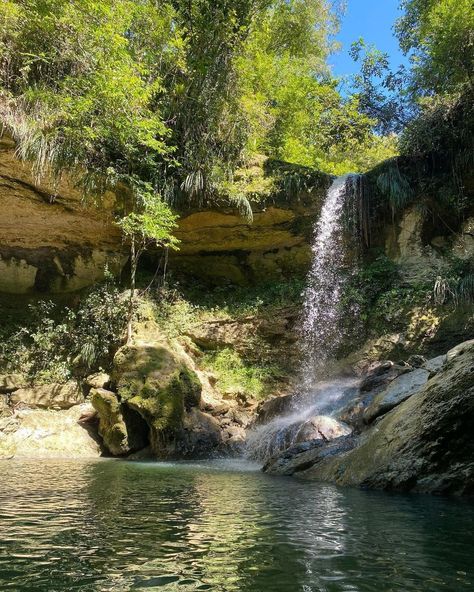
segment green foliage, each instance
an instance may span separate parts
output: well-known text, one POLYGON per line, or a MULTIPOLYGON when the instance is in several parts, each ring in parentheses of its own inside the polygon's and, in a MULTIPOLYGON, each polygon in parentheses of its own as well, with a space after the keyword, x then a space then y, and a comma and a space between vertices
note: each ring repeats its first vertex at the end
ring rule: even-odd
POLYGON ((382 172, 378 175, 376 183, 378 188, 384 197, 388 198, 392 212, 393 217, 396 212, 402 210, 409 202, 413 195, 413 190, 408 179, 401 173, 397 159, 393 159, 387 163, 382 172))
POLYGON ((177 225, 177 220, 178 216, 174 214, 165 202, 149 188, 146 194, 141 194, 143 206, 139 209, 137 205, 134 211, 120 219, 118 223, 121 228, 124 235, 128 240, 135 241, 137 247, 137 251, 144 250, 149 243, 153 243, 159 246, 176 249, 179 242, 171 233, 177 225))
POLYGON ((109 176, 137 174, 151 176, 158 161, 170 151, 166 143, 168 131, 157 105, 162 90, 161 76, 152 57, 170 60, 179 49, 179 41, 171 30, 172 9, 167 4, 160 10, 148 2, 138 3, 127 0, 80 1, 71 3, 65 0, 30 0, 23 2, 7 2, 0 5, 0 18, 5 24, 0 45, 0 99, 2 120, 18 142, 19 155, 35 161, 38 176, 50 170, 58 176, 66 169, 75 172, 89 191, 102 192, 109 176))
POLYGON ((362 146, 357 152, 373 151, 374 138, 370 131, 372 121, 360 112, 357 98, 342 99, 325 63, 335 44, 330 40, 338 25, 334 9, 326 0, 179 0, 162 2, 122 0, 19 0, 0 3, 0 116, 3 124, 17 140, 19 156, 34 160, 37 176, 50 172, 59 177, 64 170, 74 174, 87 195, 101 196, 106 189, 128 188, 134 190, 137 182, 147 183, 168 202, 175 203, 182 198, 200 203, 215 201, 224 192, 250 222, 251 214, 247 194, 234 185, 234 170, 257 153, 334 172, 358 167, 351 157, 357 144, 362 146))
POLYGON ((474 90, 472 74, 474 70, 474 12, 470 0, 439 0, 433 3, 422 0, 403 0, 404 15, 398 22, 396 28, 402 49, 410 56, 412 66, 408 89, 418 107, 418 114, 409 124, 402 137, 401 145, 403 152, 417 155, 429 152, 442 152, 445 160, 451 161, 457 169, 456 155, 465 148, 472 156, 473 150, 472 138, 474 127, 474 90))
POLYGON ((61 308, 50 301, 41 301, 35 305, 30 305, 30 322, 24 326, 5 329, 1 337, 0 358, 0 367, 5 370, 21 372, 37 382, 65 381, 74 375, 82 376, 101 365, 107 366, 115 350, 122 343, 125 326, 127 305, 116 286, 109 280, 89 291, 77 308, 61 308))
POLYGON ((474 69, 474 13, 471 0, 439 0, 435 1, 419 0, 403 0, 404 15, 398 21, 396 29, 402 48, 406 53, 410 52, 413 66, 413 85, 425 95, 449 93, 459 91, 461 87, 472 87, 472 73, 474 69))
MULTIPOLYGON (((365 263, 356 268, 346 285, 340 304, 343 310, 357 310, 357 318, 365 322, 369 317, 371 309, 377 299, 392 288, 398 284, 398 273, 397 266, 385 255, 381 254, 376 259, 369 263, 365 263)), ((352 327, 346 327, 350 331, 355 329, 352 327)), ((361 328, 355 328, 356 332, 361 328)), ((350 320, 352 323, 352 315, 350 320)))
POLYGON ((268 386, 278 375, 278 370, 272 366, 245 363, 237 352, 229 348, 225 348, 217 352, 206 353, 202 360, 203 367, 216 375, 218 389, 224 393, 241 394, 257 398, 265 394, 268 390, 268 386))
POLYGON ((356 168, 349 156, 355 144, 363 144, 371 138, 372 121, 360 113, 357 98, 343 99, 337 89, 337 83, 329 74, 325 59, 334 48, 329 40, 337 26, 336 20, 327 3, 316 0, 305 1, 295 0, 288 2, 282 0, 273 4, 271 8, 255 21, 246 43, 244 52, 237 60, 238 73, 242 90, 241 102, 248 128, 246 150, 247 154, 264 153, 271 157, 289 162, 314 167, 335 174, 356 168))
POLYGON ((433 288, 433 299, 435 303, 439 305, 448 304, 454 304, 455 306, 474 303, 474 265, 472 261, 452 258, 450 267, 445 271, 443 275, 438 275, 434 281, 433 288))

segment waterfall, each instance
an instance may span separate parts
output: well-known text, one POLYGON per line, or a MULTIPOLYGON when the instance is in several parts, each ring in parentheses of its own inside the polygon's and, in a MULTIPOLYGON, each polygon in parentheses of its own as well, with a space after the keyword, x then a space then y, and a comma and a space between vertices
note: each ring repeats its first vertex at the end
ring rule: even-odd
POLYGON ((304 296, 303 313, 300 334, 302 354, 301 375, 301 389, 306 392, 311 391, 326 363, 333 357, 341 343, 343 335, 341 323, 344 313, 341 308, 340 304, 347 275, 344 271, 346 255, 343 222, 343 215, 347 188, 352 188, 354 175, 345 175, 335 179, 329 189, 322 207, 320 216, 315 228, 312 249, 313 256, 311 269, 308 274, 304 296))
POLYGON ((312 247, 312 265, 307 277, 301 324, 299 332, 302 358, 299 374, 299 388, 292 398, 290 413, 275 418, 265 425, 255 428, 248 438, 248 452, 250 457, 263 460, 307 438, 308 434, 318 437, 318 430, 337 430, 336 423, 329 427, 327 416, 339 409, 354 395, 357 388, 354 380, 340 379, 329 382, 321 382, 325 367, 336 354, 344 336, 342 324, 344 315, 354 311, 342 310, 341 301, 348 276, 347 269, 347 253, 344 223, 344 215, 347 196, 352 197, 356 190, 358 177, 354 175, 345 175, 335 179, 328 190, 314 232, 312 247))

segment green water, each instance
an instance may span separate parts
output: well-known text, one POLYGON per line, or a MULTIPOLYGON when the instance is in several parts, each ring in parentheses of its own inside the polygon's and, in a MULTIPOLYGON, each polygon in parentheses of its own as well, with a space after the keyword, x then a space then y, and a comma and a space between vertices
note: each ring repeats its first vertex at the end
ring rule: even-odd
POLYGON ((153 464, 120 462, 6 461, 0 464, 0 590, 37 592, 76 591, 224 591, 228 592, 327 591, 474 591, 474 506, 469 502, 341 489, 331 486, 265 476, 247 465, 228 462, 204 464, 153 464))

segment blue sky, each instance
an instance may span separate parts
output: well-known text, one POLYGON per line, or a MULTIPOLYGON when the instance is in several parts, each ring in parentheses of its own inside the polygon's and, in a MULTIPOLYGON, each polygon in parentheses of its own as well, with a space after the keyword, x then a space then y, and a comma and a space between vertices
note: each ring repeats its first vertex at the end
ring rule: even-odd
POLYGON ((402 63, 408 63, 398 48, 398 42, 393 33, 392 28, 395 21, 402 13, 398 10, 399 0, 346 0, 347 8, 341 24, 340 33, 335 37, 343 44, 340 52, 330 57, 329 61, 332 66, 333 73, 337 76, 341 76, 353 74, 358 71, 358 66, 353 62, 348 53, 352 42, 362 37, 367 44, 375 44, 379 50, 389 53, 391 60, 391 66, 395 68, 402 63))

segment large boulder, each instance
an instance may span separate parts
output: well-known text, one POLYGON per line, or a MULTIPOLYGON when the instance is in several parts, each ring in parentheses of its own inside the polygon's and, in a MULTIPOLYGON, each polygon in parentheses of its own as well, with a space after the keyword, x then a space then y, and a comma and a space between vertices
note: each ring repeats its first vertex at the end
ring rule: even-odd
POLYGON ((218 421, 210 415, 201 411, 197 408, 193 408, 185 415, 183 423, 183 428, 176 441, 169 447, 169 456, 177 456, 185 458, 196 458, 210 455, 214 451, 221 445, 223 441, 221 427, 218 421))
POLYGON ((49 384, 39 385, 18 389, 11 394, 10 400, 10 404, 14 406, 20 404, 33 408, 58 409, 68 409, 85 401, 83 392, 79 384, 74 381, 70 381, 64 384, 49 384))
POLYGON ((302 478, 334 482, 343 485, 358 485, 378 488, 456 494, 474 494, 474 396, 474 344, 463 346, 461 352, 450 360, 443 369, 420 388, 418 392, 396 407, 360 437, 357 447, 348 452, 328 458, 316 459, 309 468, 298 473, 302 478))
POLYGON ((148 424, 150 431, 150 445, 156 455, 161 457, 169 455, 170 448, 184 429, 184 422, 186 414, 199 405, 201 398, 201 384, 195 372, 191 369, 186 361, 160 334, 152 322, 139 327, 133 342, 121 348, 115 356, 111 380, 115 387, 121 401, 129 408, 137 412, 148 424))
POLYGON ((404 401, 415 393, 428 381, 430 374, 428 370, 421 368, 400 376, 394 380, 380 393, 376 396, 364 413, 364 419, 369 424, 382 415, 383 415, 404 401))
POLYGON ((350 427, 343 423, 329 416, 318 415, 310 418, 301 424, 293 442, 298 443, 315 440, 330 441, 343 436, 349 435, 352 431, 350 427))

